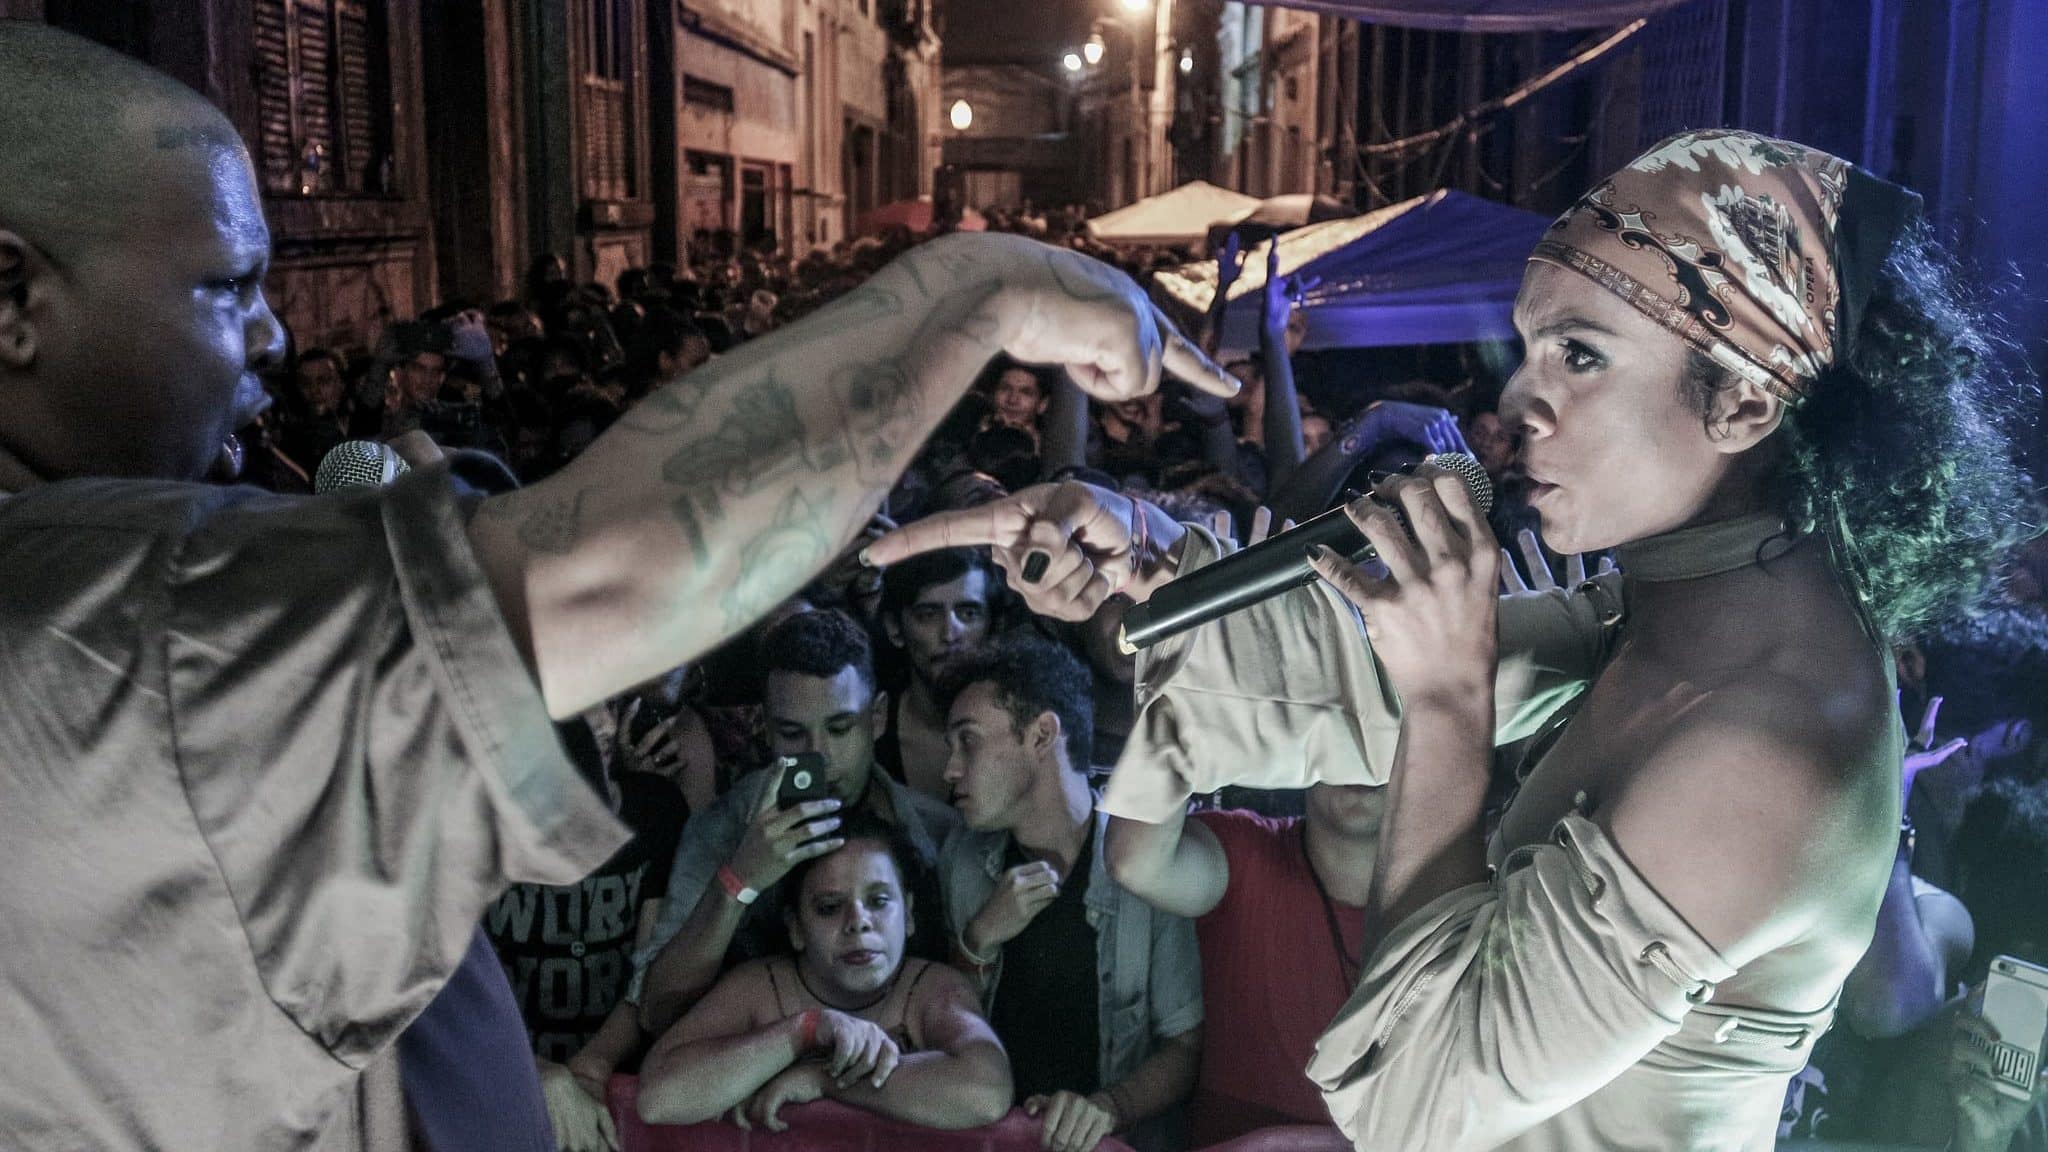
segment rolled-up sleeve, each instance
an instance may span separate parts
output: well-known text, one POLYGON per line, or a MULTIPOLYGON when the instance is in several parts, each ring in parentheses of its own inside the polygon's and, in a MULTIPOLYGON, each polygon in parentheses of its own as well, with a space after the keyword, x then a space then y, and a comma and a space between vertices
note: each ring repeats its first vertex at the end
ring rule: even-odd
MULTIPOLYGON (((1401 727, 1401 704, 1372 651, 1356 607, 1320 580, 1206 624, 1139 653, 1133 731, 1103 797, 1103 808, 1118 817, 1158 824, 1181 810, 1189 796, 1229 785, 1294 790, 1318 783, 1384 785, 1391 769, 1401 727)), ((1620 576, 1609 573, 1575 589, 1513 595, 1500 599, 1496 743, 1505 744, 1531 732, 1587 684, 1604 659, 1621 603, 1620 576)), ((1191 571, 1227 555, 1230 548, 1201 527, 1190 524, 1182 571, 1191 571)))
POLYGON ((163 639, 175 758, 193 814, 231 894, 265 988, 278 1007, 340 1060, 358 1067, 413 1019, 459 963, 483 908, 511 882, 569 884, 600 864, 625 842, 625 830, 561 752, 546 709, 467 540, 465 507, 444 467, 417 471, 383 492, 306 501, 235 497, 198 505, 169 563, 163 639))
POLYGON ((1671 1036, 1734 970, 1632 869, 1600 828, 1581 817, 1567 816, 1547 843, 1511 853, 1495 881, 1450 892, 1401 923, 1373 955, 1358 989, 1319 1043, 1308 1073, 1321 1086, 1334 1120, 1358 1148, 1426 1148, 1436 1152, 1493 1149, 1598 1091, 1671 1036))
POLYGON ((1182 1035, 1202 1024, 1204 1019, 1199 949, 1193 920, 1153 910, 1152 943, 1148 990, 1154 1038, 1162 1040, 1182 1035))

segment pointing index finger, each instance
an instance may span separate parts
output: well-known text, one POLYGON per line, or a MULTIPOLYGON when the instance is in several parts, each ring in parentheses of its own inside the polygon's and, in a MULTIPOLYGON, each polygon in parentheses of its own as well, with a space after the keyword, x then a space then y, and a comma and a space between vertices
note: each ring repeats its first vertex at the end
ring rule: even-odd
POLYGON ((872 567, 883 567, 924 553, 955 547, 998 544, 1006 538, 997 520, 998 503, 932 515, 891 531, 861 551, 862 564, 872 567))

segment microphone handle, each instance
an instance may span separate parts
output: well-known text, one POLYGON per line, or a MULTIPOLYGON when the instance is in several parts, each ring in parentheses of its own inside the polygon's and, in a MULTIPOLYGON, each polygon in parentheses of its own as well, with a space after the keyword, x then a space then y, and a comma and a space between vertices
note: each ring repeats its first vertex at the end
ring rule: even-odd
POLYGON ((1119 641, 1128 653, 1143 649, 1185 631, 1316 580, 1306 556, 1310 547, 1321 544, 1359 564, 1376 556, 1376 550, 1356 528, 1342 505, 1233 555, 1179 577, 1159 588, 1146 602, 1132 606, 1126 614, 1119 641))

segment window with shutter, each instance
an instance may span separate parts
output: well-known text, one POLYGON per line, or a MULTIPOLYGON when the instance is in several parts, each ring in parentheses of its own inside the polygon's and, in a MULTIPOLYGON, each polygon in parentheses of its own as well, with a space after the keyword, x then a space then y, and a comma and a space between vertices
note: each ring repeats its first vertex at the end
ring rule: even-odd
POLYGON ((630 0, 581 0, 579 12, 579 120, 584 196, 597 200, 628 200, 637 196, 634 95, 632 86, 633 30, 630 0))
POLYGON ((258 108, 258 164, 266 190, 300 196, 381 194, 391 191, 388 171, 392 130, 389 91, 389 42, 384 0, 254 0, 252 25, 258 108))

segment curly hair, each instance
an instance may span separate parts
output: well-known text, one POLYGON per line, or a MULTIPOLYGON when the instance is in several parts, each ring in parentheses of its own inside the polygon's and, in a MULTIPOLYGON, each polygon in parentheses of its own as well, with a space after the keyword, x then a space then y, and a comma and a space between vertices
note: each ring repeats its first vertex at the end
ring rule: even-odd
MULTIPOLYGON (((1826 534, 1841 569, 1876 628, 1887 638, 1907 638, 1971 612, 1993 585, 2006 552, 2034 529, 2022 523, 2030 483, 2016 464, 2008 432, 2034 390, 2033 382, 2002 364, 2003 343, 1981 302, 1968 292, 1953 260, 1922 222, 1902 236, 1880 273, 1847 361, 1825 372, 1806 404, 1789 410, 1779 430, 1783 453, 1777 476, 1790 532, 1826 534)), ((1684 378, 1689 401, 1703 420, 1712 418, 1716 394, 1733 383, 1728 371, 1691 349, 1684 378)))
POLYGON ((999 702, 1010 717, 1014 735, 1022 736, 1026 727, 1046 712, 1052 712, 1061 722, 1070 769, 1085 775, 1091 770, 1090 755, 1093 744, 1093 682, 1078 658, 1066 647, 1027 629, 1019 629, 972 657, 948 669, 938 688, 939 704, 949 712, 956 698, 975 684, 992 683, 999 702))
POLYGON ((877 683, 869 638, 862 628, 839 610, 797 612, 768 630, 761 638, 758 654, 759 667, 764 674, 778 671, 829 680, 850 666, 855 669, 863 683, 872 689, 877 683))

